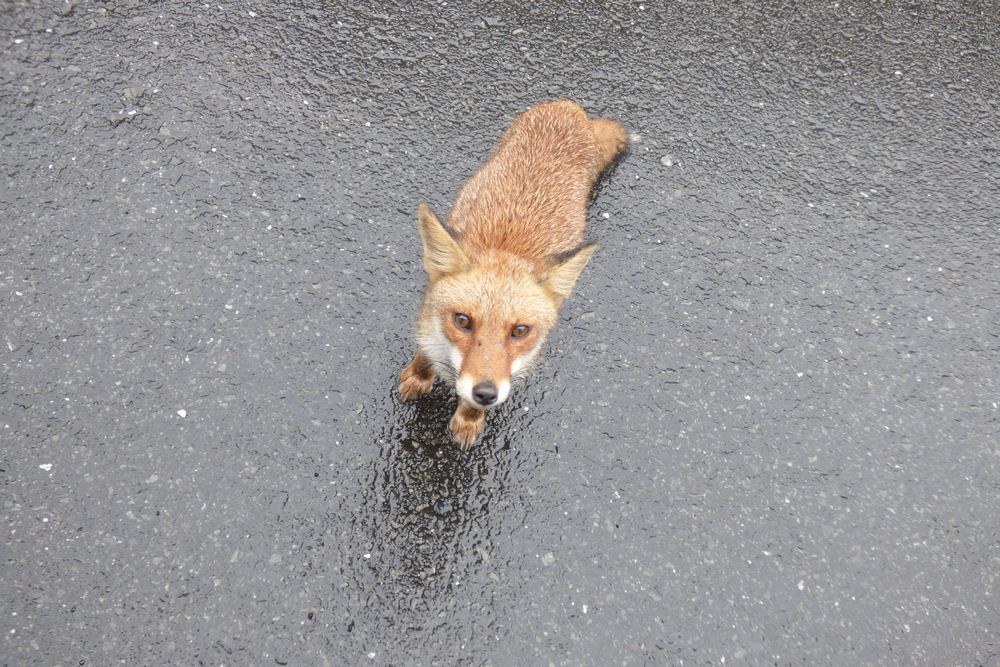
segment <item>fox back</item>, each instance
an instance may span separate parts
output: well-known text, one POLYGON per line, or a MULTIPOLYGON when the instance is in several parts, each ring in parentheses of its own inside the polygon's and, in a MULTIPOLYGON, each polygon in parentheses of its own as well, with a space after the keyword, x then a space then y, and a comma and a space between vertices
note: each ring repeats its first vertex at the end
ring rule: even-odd
POLYGON ((448 220, 449 226, 462 235, 462 247, 473 259, 482 252, 495 249, 536 260, 577 248, 583 239, 587 217, 587 206, 594 181, 627 141, 623 128, 612 121, 591 121, 579 105, 567 100, 538 106, 521 115, 504 134, 491 158, 460 190, 448 220))
POLYGON ((417 333, 419 352, 403 374, 400 389, 405 399, 428 392, 436 371, 454 382, 461 402, 451 427, 460 445, 468 446, 482 430, 482 410, 501 404, 509 395, 511 379, 526 370, 536 356, 595 246, 583 243, 590 193, 597 178, 627 146, 627 133, 619 123, 606 119, 590 119, 579 105, 569 100, 542 104, 525 112, 506 130, 492 156, 460 190, 446 225, 425 205, 420 206, 418 223, 424 247, 424 266, 429 278, 417 333))

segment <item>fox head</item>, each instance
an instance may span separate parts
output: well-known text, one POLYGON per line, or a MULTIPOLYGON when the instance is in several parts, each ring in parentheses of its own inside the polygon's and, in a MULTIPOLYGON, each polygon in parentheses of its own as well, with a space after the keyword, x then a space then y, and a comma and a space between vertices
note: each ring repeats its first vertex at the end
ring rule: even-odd
POLYGON ((570 294, 579 275, 596 248, 593 243, 537 261, 499 250, 478 253, 474 260, 462 248, 460 234, 445 226, 426 205, 420 204, 418 225, 423 243, 423 261, 428 281, 418 333, 418 343, 423 353, 443 375, 452 379, 460 398, 480 409, 492 408, 504 402, 509 396, 512 378, 526 371, 537 356, 546 337, 557 321, 559 307, 570 294))

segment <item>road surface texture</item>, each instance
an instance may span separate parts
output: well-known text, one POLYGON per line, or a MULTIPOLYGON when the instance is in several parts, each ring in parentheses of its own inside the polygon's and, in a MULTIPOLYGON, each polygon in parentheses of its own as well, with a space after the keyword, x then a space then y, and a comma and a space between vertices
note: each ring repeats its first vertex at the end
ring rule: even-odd
POLYGON ((0 416, 2 519, 0 663, 12 665, 676 664, 997 665, 1000 658, 1000 277, 997 4, 986 2, 632 3, 417 3, 407 8, 314 0, 177 2, 5 2, 0 5, 2 47, 0 416), (420 200, 442 213, 515 115, 539 101, 566 97, 623 122, 634 136, 632 150, 598 188, 588 235, 601 241, 534 373, 489 420, 483 439, 466 455, 450 444, 447 426, 455 401, 443 386, 414 405, 398 401, 396 378, 413 351, 412 332, 424 281, 415 217, 420 200))

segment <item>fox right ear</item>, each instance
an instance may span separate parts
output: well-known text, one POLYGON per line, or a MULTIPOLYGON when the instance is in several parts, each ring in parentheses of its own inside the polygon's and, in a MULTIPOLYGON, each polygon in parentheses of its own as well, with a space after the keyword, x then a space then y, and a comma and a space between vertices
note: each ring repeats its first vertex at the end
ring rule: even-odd
POLYGON ((571 293, 577 279, 593 253, 597 248, 597 242, 591 242, 570 251, 554 255, 550 260, 550 265, 547 271, 540 280, 542 286, 555 295, 560 305, 571 293))
POLYGON ((443 276, 464 271, 469 267, 468 260, 460 247, 449 231, 426 204, 421 202, 418 213, 418 225, 424 248, 423 263, 429 279, 433 281, 443 276))

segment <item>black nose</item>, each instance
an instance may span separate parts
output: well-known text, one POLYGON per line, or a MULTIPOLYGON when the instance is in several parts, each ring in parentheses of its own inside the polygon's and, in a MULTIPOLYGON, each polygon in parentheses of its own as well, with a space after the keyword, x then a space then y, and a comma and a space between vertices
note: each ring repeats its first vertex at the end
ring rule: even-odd
POLYGON ((474 386, 472 391, 473 397, 478 404, 485 406, 491 405, 496 401, 498 393, 497 388, 492 382, 486 381, 474 386))

